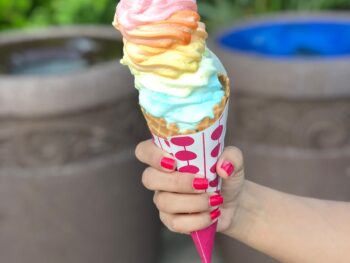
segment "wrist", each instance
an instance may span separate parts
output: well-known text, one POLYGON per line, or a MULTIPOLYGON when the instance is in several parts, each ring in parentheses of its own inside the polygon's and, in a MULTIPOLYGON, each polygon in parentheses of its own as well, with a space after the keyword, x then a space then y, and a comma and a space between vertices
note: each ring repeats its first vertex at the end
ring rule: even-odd
POLYGON ((254 233, 254 228, 256 228, 256 225, 263 220, 263 215, 264 213, 261 204, 262 197, 261 194, 261 187, 258 185, 249 181, 245 181, 242 187, 241 193, 238 197, 236 206, 233 212, 232 221, 230 226, 224 233, 224 234, 236 239, 244 242, 249 239, 252 233, 254 233))

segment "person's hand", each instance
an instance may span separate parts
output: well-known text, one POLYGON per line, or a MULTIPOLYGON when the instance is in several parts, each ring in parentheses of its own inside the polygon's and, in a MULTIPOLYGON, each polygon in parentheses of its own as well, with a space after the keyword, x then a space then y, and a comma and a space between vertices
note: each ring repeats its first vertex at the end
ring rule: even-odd
POLYGON ((234 222, 234 217, 237 216, 237 212, 240 199, 240 194, 244 186, 244 176, 243 159, 241 151, 234 147, 226 147, 217 164, 217 173, 223 180, 221 195, 214 193, 206 193, 205 190, 208 186, 208 181, 200 176, 186 173, 180 173, 176 171, 175 160, 167 153, 159 149, 150 139, 139 144, 136 148, 135 153, 137 158, 142 162, 150 166, 143 171, 142 180, 145 187, 150 190, 155 191, 154 198, 154 202, 159 210, 161 221, 172 231, 182 233, 188 233, 206 228, 218 219, 218 231, 225 232, 234 222))

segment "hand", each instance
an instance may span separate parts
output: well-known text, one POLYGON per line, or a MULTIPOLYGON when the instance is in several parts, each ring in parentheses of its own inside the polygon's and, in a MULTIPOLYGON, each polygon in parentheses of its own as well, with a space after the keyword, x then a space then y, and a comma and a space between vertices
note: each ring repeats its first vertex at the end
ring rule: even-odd
POLYGON ((161 150, 150 140, 140 143, 137 147, 135 153, 137 158, 142 162, 150 166, 143 171, 142 180, 145 187, 150 190, 155 191, 154 198, 154 202, 160 212, 160 218, 165 225, 172 231, 182 233, 188 233, 206 228, 218 219, 218 231, 224 232, 231 227, 234 222, 234 218, 237 214, 240 199, 240 195, 244 186, 244 178, 243 159, 241 151, 234 147, 227 147, 221 155, 217 164, 217 172, 219 176, 223 178, 223 182, 221 194, 223 198, 214 193, 206 193, 204 188, 208 183, 202 180, 197 181, 201 176, 185 173, 180 173, 176 171, 175 162, 169 154, 161 150), (224 201, 218 211, 216 208, 224 201))

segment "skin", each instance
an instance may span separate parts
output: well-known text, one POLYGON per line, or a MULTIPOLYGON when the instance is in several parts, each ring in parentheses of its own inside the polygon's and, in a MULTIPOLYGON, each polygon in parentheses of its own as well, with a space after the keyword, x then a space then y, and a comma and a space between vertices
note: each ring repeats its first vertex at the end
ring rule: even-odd
MULTIPOLYGON (((321 200, 296 196, 277 191, 245 180, 242 151, 234 147, 227 147, 217 163, 217 172, 223 179, 222 195, 225 201, 220 208, 222 213, 218 221, 218 231, 230 237, 238 240, 272 257, 281 262, 292 263, 350 263, 350 203, 321 200), (233 173, 229 175, 220 167, 225 160, 231 162, 235 168, 233 173)), ((160 218, 165 225, 172 231, 186 234, 206 227, 212 224, 209 213, 213 209, 209 204, 209 194, 193 189, 192 183, 195 176, 191 174, 184 174, 162 168, 160 162, 163 157, 172 157, 159 149, 149 140, 139 144, 136 149, 136 156, 142 162, 148 165, 142 176, 143 183, 146 188, 155 192, 153 201, 159 210, 160 218)))

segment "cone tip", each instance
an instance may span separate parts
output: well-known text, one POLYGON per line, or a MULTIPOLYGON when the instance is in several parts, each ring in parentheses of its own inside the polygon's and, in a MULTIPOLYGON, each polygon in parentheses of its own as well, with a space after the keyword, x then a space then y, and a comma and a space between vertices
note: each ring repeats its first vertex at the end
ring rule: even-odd
POLYGON ((215 223, 205 229, 193 232, 191 234, 193 241, 202 260, 202 263, 211 263, 212 261, 212 256, 214 245, 215 237, 217 226, 217 222, 215 222, 215 223))

